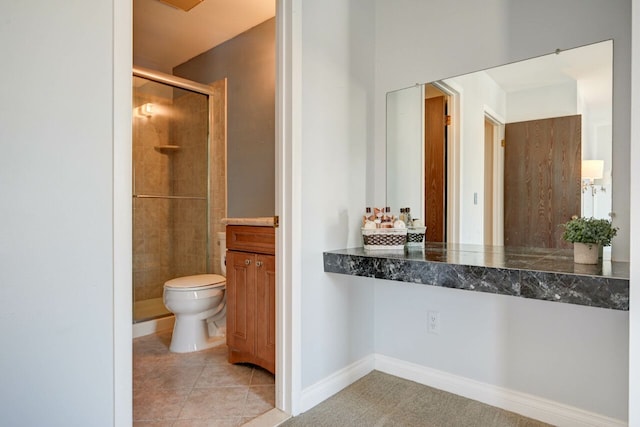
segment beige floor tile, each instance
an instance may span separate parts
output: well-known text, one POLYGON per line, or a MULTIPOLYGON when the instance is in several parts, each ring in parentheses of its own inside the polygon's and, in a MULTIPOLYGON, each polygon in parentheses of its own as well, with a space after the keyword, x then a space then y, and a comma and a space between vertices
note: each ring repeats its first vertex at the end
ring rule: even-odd
POLYGON ((275 406, 275 386, 274 376, 262 368, 247 364, 229 365, 226 345, 197 352, 185 353, 170 353, 169 348, 172 331, 168 331, 134 339, 133 348, 133 403, 134 427, 237 427, 270 410, 275 406))
POLYGON ((250 384, 253 385, 271 385, 275 384, 275 376, 269 372, 259 367, 254 367, 253 373, 250 384))
POLYGON ((216 388, 205 388, 192 390, 183 407, 179 415, 179 419, 204 419, 224 416, 229 417, 239 417, 243 415, 246 398, 248 391, 248 387, 220 387, 216 388))
POLYGON ((179 358, 174 362, 182 365, 201 365, 221 363, 228 364, 227 357, 227 349, 226 345, 222 345, 222 346, 200 351, 188 353, 182 353, 179 358))
POLYGON ((142 384, 141 388, 158 389, 181 389, 186 388, 191 390, 205 367, 201 365, 188 365, 184 366, 164 365, 157 365, 154 370, 149 373, 142 384))
POLYGON ((133 417, 134 421, 147 420, 168 420, 177 418, 189 392, 189 389, 178 389, 162 390, 144 389, 133 392, 133 417))
POLYGON ((218 364, 211 364, 205 366, 195 385, 195 388, 218 387, 222 387, 244 385, 248 386, 250 384, 253 370, 253 367, 242 365, 218 364))
POLYGON ((216 347, 206 350, 207 358, 207 364, 229 364, 228 359, 228 349, 226 345, 216 347))
POLYGON ((152 375, 155 368, 155 364, 150 364, 146 365, 135 366, 133 369, 133 379, 132 384, 134 392, 135 391, 143 387, 146 380, 152 375))
POLYGON ((169 351, 171 336, 169 332, 162 332, 164 333, 155 334, 135 339, 133 345, 133 368, 135 369, 141 366, 148 366, 157 362, 176 359, 175 355, 169 351))
POLYGON ((224 418, 196 419, 189 419, 179 420, 174 423, 171 427, 238 427, 244 425, 244 418, 238 417, 228 417, 224 418))
POLYGON ((275 385, 262 385, 258 386, 250 386, 246 401, 244 415, 247 416, 257 416, 266 412, 274 408, 275 404, 275 385))

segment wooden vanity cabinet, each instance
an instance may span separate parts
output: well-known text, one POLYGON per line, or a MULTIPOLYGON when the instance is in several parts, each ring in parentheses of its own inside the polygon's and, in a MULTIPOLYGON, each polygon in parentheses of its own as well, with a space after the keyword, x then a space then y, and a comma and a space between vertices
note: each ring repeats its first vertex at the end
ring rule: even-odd
POLYGON ((227 279, 226 285, 227 299, 227 331, 228 359, 230 363, 251 363, 262 367, 275 375, 275 229, 271 227, 227 225, 227 255, 226 259, 227 279))

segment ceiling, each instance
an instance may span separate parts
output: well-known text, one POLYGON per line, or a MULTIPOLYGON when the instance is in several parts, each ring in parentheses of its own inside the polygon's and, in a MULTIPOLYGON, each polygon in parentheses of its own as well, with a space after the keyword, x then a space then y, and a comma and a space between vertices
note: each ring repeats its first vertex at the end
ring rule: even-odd
POLYGON ((275 0, 205 0, 186 12, 157 0, 133 0, 133 64, 171 74, 174 67, 200 54, 275 16, 275 0))

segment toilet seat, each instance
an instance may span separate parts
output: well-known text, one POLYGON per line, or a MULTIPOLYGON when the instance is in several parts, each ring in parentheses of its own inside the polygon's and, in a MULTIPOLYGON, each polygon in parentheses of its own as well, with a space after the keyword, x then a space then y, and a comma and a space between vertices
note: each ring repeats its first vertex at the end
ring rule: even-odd
POLYGON ((226 281, 226 277, 216 274, 199 274, 201 275, 196 275, 180 277, 165 282, 164 287, 167 289, 178 291, 194 291, 225 286, 226 281))

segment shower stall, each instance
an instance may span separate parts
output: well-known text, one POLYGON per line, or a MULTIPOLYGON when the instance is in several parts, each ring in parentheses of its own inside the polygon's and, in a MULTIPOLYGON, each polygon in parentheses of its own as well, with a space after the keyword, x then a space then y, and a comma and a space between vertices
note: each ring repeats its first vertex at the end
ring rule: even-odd
POLYGON ((138 67, 133 69, 133 115, 132 119, 133 145, 133 234, 132 239, 133 261, 133 319, 135 323, 169 315, 162 302, 163 283, 175 277, 206 273, 220 273, 217 261, 219 250, 211 236, 225 228, 220 222, 226 212, 226 81, 205 85, 138 67))

